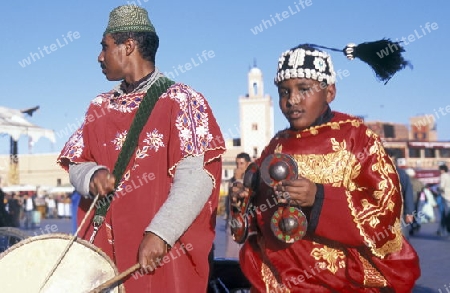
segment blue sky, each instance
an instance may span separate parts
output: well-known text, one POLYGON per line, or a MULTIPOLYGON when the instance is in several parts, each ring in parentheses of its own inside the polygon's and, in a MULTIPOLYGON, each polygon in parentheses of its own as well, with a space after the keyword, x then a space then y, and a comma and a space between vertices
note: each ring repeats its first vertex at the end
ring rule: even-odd
MULTIPOLYGON (((450 2, 445 0, 429 1, 328 1, 322 0, 300 1, 210 1, 202 0, 180 1, 118 1, 114 0, 90 1, 19 1, 0 2, 0 24, 3 29, 3 43, 0 58, 0 82, 2 89, 0 106, 22 109, 39 105, 40 109, 29 120, 36 125, 55 130, 57 142, 53 144, 43 138, 34 145, 33 153, 59 152, 69 136, 81 122, 89 102, 99 93, 110 89, 116 84, 105 79, 97 62, 102 34, 107 24, 109 12, 119 5, 134 3, 147 9, 161 40, 156 63, 161 71, 175 75, 175 81, 187 83, 206 96, 226 137, 237 135, 236 125, 239 125, 238 98, 247 93, 247 74, 254 61, 264 74, 265 92, 273 97, 276 131, 288 125, 278 109, 278 99, 273 81, 278 57, 284 51, 301 43, 313 43, 342 49, 348 42, 358 43, 386 38, 397 40, 405 39, 405 57, 415 68, 401 71, 385 85, 377 81, 371 69, 359 60, 350 61, 338 52, 331 53, 336 71, 348 72, 348 76, 338 79, 336 100, 331 105, 334 110, 365 116, 367 121, 380 120, 407 124, 410 116, 425 114, 436 116, 439 140, 450 140, 450 101, 446 88, 450 65, 448 50, 450 46, 449 21, 450 2), (184 72, 175 71, 180 65, 184 72)), ((0 153, 9 154, 9 138, 3 135, 0 139, 0 153)), ((28 153, 27 139, 23 137, 19 143, 19 153, 28 153)))

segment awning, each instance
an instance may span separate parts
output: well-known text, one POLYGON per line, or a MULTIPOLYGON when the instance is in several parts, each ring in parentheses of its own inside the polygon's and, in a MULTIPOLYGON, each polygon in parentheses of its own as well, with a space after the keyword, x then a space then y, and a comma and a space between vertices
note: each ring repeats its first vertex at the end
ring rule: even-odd
POLYGON ((69 193, 73 193, 74 191, 74 187, 72 186, 39 186, 28 184, 24 185, 13 185, 1 187, 1 188, 5 193, 16 192, 31 191, 36 192, 36 191, 41 194, 48 194, 69 193))
POLYGON ((11 136, 14 141, 18 141, 21 135, 25 135, 29 137, 32 145, 36 142, 42 137, 49 139, 53 144, 55 141, 55 134, 53 130, 43 128, 35 125, 26 120, 24 114, 20 110, 0 107, 0 134, 6 134, 11 136))
POLYGON ((48 190, 49 195, 50 194, 67 193, 73 193, 74 191, 74 187, 72 186, 61 186, 57 187, 54 187, 48 190))
POLYGON ((9 186, 1 187, 1 188, 5 193, 16 192, 28 191, 32 191, 36 192, 37 188, 37 186, 35 185, 13 185, 9 186))

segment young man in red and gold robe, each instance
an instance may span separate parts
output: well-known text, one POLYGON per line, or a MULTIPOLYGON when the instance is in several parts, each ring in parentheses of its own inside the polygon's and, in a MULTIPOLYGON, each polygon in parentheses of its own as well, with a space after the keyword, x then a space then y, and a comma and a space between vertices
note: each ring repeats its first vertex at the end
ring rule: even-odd
POLYGON ((109 204, 109 209, 105 215, 100 214, 101 224, 97 234, 93 234, 92 212, 84 226, 80 227, 78 235, 88 240, 94 235, 93 244, 103 250, 115 263, 120 273, 139 262, 141 269, 126 278, 124 284, 128 293, 159 292, 206 292, 209 274, 208 256, 214 239, 216 212, 221 175, 221 156, 225 149, 221 131, 205 98, 187 85, 170 82, 155 66, 155 56, 159 43, 159 39, 148 17, 147 11, 137 5, 125 5, 114 9, 110 14, 109 22, 101 43, 103 47, 98 60, 107 79, 113 81, 121 81, 114 89, 93 99, 86 114, 84 123, 72 136, 61 151, 58 161, 69 173, 71 181, 83 198, 79 207, 78 222, 83 221, 95 195, 101 196, 96 205, 97 209, 109 204), (138 132, 137 145, 131 149, 131 159, 126 161, 123 176, 115 179, 116 162, 131 133, 130 125, 144 121, 142 131, 138 132), (156 101, 148 119, 134 119, 146 99, 152 99, 156 101), (162 89, 161 95, 154 94, 162 89))
MULTIPOLYGON (((260 169, 267 156, 275 154, 287 154, 296 162, 298 177, 288 180, 282 180, 271 186, 264 179, 255 189, 249 214, 250 230, 249 235, 240 253, 240 261, 243 272, 253 285, 252 292, 411 292, 415 282, 420 275, 419 260, 415 251, 401 234, 402 198, 399 180, 395 167, 382 145, 380 138, 363 124, 361 119, 331 110, 329 104, 335 99, 336 93, 335 81, 336 77, 330 57, 327 53, 309 45, 301 45, 282 54, 279 60, 275 83, 278 88, 280 109, 290 124, 289 128, 277 133, 256 163, 260 169), (280 205, 285 203, 280 194, 289 195, 291 207, 300 208, 307 221, 304 237, 294 241, 285 241, 275 233, 274 222, 278 224, 276 215, 280 205)), ((234 201, 249 198, 248 188, 244 191, 235 188, 234 201)))

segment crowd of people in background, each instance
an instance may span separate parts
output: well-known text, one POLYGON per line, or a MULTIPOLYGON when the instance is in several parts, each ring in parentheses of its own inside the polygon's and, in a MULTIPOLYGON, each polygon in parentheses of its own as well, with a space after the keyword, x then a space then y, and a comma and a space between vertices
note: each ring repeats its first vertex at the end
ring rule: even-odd
POLYGON ((438 197, 437 204, 440 216, 440 224, 437 233, 440 236, 447 236, 450 229, 450 211, 449 213, 450 205, 450 174, 448 171, 448 166, 444 165, 440 165, 439 169, 441 173, 440 176, 440 180, 439 187, 440 197, 438 197))
MULTIPOLYGON (((45 194, 37 197, 36 192, 28 191, 5 193, 0 188, 0 227, 13 227, 31 229, 39 226, 40 219, 56 219, 71 218, 74 212, 71 207, 72 201, 79 201, 74 194, 67 193, 57 194, 45 194)), ((448 232, 446 228, 450 223, 446 223, 450 218, 449 208, 450 204, 450 192, 448 189, 450 185, 450 174, 446 165, 438 166, 441 171, 441 176, 438 184, 425 184, 416 178, 416 173, 411 167, 405 170, 409 177, 413 192, 414 211, 416 211, 413 223, 410 226, 409 233, 411 236, 418 232, 422 224, 439 221, 439 229, 436 233, 440 236, 447 236, 448 232)), ((250 160, 243 153, 237 156, 236 161, 245 161, 247 166, 250 160)), ((225 201, 226 206, 224 218, 227 219, 229 215, 228 197, 225 201)), ((237 175, 242 177, 243 173, 237 169, 237 175)), ((229 180, 231 184, 235 180, 229 180)))
POLYGON ((450 201, 450 174, 446 165, 439 165, 440 173, 439 183, 435 184, 429 183, 425 184, 416 178, 416 174, 414 170, 409 168, 404 171, 409 175, 413 193, 416 215, 409 231, 409 235, 413 235, 419 231, 422 224, 439 222, 439 226, 436 235, 445 237, 448 236, 448 231, 450 228, 450 215, 449 211, 450 201))
MULTIPOLYGON (((39 221, 44 218, 53 219, 71 218, 74 212, 71 207, 72 201, 78 201, 74 194, 66 193, 53 195, 45 194, 37 197, 36 192, 31 191, 6 193, 0 189, 0 227, 13 227, 29 229, 39 226, 39 221)), ((439 229, 436 233, 440 236, 447 236, 448 232, 446 228, 450 223, 445 223, 450 220, 450 213, 448 212, 450 204, 450 191, 444 192, 450 187, 450 174, 446 165, 442 165, 438 167, 441 171, 440 183, 436 184, 425 184, 416 178, 416 173, 411 167, 405 170, 409 177, 413 192, 414 211, 416 211, 413 223, 410 224, 409 234, 413 235, 419 231, 422 224, 439 221, 439 229)), ((229 215, 228 197, 225 201, 225 213, 224 218, 227 219, 229 215)), ((235 159, 244 161, 248 164, 247 157, 243 158, 243 153, 235 159)), ((238 176, 243 176, 238 171, 238 176)), ((229 180, 231 184, 235 180, 229 180)))
POLYGON ((71 207, 72 199, 72 194, 65 193, 57 194, 45 194, 39 195, 34 191, 9 192, 7 193, 0 189, 0 227, 14 227, 18 228, 31 229, 39 227, 41 219, 55 219, 72 218, 72 212, 71 207))

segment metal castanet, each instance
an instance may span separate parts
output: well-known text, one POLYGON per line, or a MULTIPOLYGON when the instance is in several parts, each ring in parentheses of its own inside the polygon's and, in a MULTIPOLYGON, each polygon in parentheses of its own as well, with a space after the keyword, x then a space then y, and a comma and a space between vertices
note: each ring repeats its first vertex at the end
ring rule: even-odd
POLYGON ((238 198, 236 202, 231 202, 230 215, 230 230, 234 241, 240 244, 244 242, 248 235, 249 223, 249 212, 251 208, 252 204, 252 200, 254 196, 259 185, 260 179, 260 174, 259 169, 256 163, 251 163, 247 168, 244 174, 243 182, 239 191, 238 190, 238 194, 246 189, 248 190, 248 197, 238 198))
MULTIPOLYGON (((271 229, 277 239, 286 243, 292 243, 301 239, 305 236, 308 222, 306 216, 299 207, 292 206, 288 192, 282 192, 281 196, 287 203, 278 203, 278 208, 274 213, 271 219, 271 229)), ((292 180, 298 178, 298 166, 294 158, 288 154, 278 153, 276 154, 271 154, 264 159, 261 165, 261 179, 269 186, 274 187, 283 180, 292 180)))

